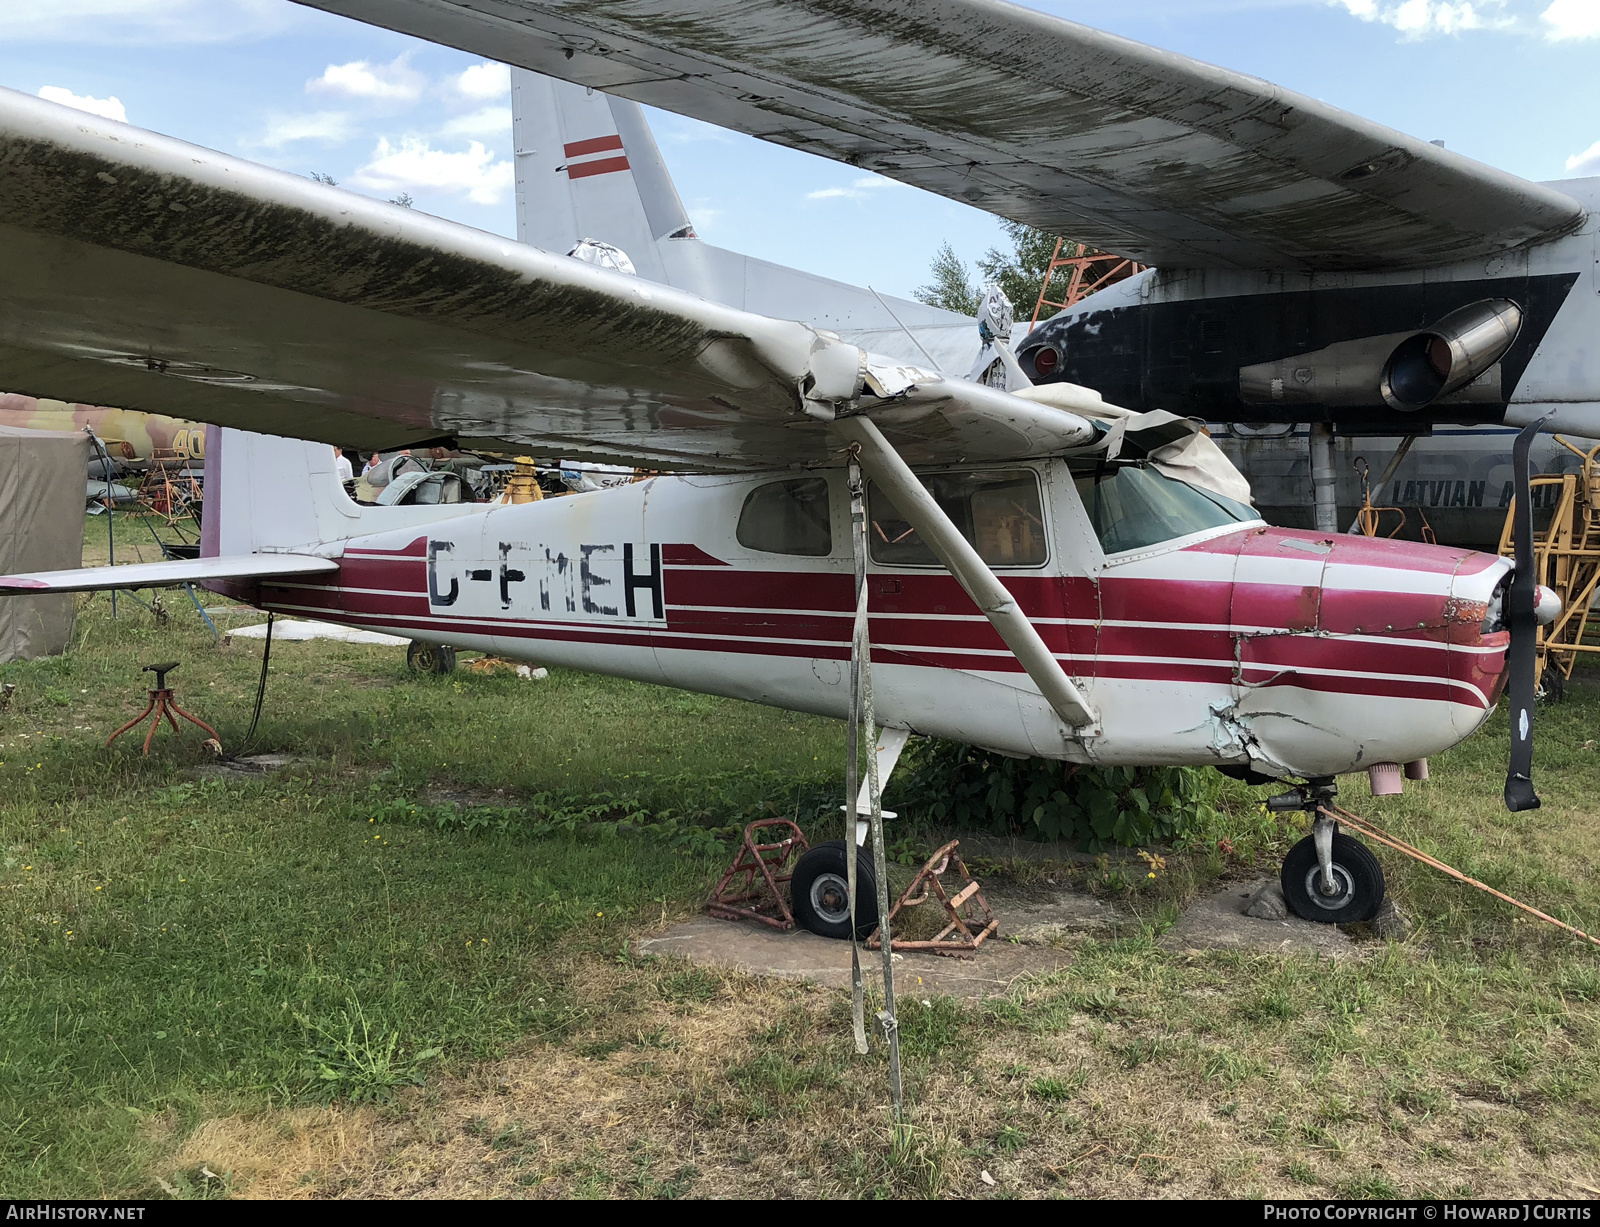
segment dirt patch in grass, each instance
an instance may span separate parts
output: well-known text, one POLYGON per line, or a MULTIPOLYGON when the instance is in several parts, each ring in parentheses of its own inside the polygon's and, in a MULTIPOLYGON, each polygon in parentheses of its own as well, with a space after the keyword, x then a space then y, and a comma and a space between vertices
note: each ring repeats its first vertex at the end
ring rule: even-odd
POLYGON ((1530 1098, 1509 1104, 1454 1094, 1449 1079, 1373 1051, 1360 1027, 1330 1044, 1327 1020, 1280 991, 1318 973, 1311 960, 1285 971, 1279 960, 1193 959, 1185 970, 1205 988, 1179 988, 1168 959, 1139 955, 1156 974, 1140 989, 1126 964, 1112 982, 1101 965, 1025 983, 992 1009, 910 997, 902 1004, 910 1124, 898 1143, 887 1123, 883 1059, 851 1055, 845 994, 722 974, 663 960, 633 968, 589 961, 573 969, 578 1000, 607 1008, 565 1044, 540 1044, 409 1090, 389 1107, 290 1110, 210 1121, 192 1134, 170 1163, 177 1175, 206 1165, 243 1197, 887 1197, 950 1196, 1211 1197, 1572 1196, 1600 1183, 1592 1141, 1530 1098))

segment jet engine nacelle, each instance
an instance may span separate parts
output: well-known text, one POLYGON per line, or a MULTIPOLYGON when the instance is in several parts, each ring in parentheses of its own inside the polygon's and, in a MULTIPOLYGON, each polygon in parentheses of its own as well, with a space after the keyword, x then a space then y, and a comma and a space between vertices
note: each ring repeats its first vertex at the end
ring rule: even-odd
POLYGON ((1490 368, 1510 348, 1522 325, 1522 312, 1515 303, 1501 299, 1471 304, 1444 317, 1435 326, 1412 335, 1395 348, 1385 365, 1379 385, 1380 394, 1391 408, 1405 412, 1418 410, 1472 382, 1490 368))
POLYGON ((1319 350, 1240 369, 1240 396, 1246 403, 1266 405, 1373 406, 1381 402, 1400 412, 1417 412, 1449 397, 1452 404, 1498 404, 1504 401, 1498 364, 1519 333, 1524 313, 1514 301, 1492 298, 1460 308, 1425 329, 1359 338, 1334 344, 1319 350))

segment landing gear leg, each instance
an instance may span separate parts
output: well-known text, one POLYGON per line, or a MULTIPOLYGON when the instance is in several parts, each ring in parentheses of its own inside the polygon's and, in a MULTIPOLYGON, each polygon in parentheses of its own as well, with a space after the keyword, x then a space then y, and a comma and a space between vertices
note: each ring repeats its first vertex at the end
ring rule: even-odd
POLYGON ((1320 533, 1335 533, 1339 531, 1338 522, 1336 454, 1333 427, 1325 423, 1313 423, 1310 427, 1310 465, 1312 480, 1316 531, 1320 533))
POLYGON ((1344 924, 1370 920, 1384 900, 1386 888, 1380 864, 1367 846, 1340 831, 1337 822, 1320 810, 1336 796, 1336 786, 1331 778, 1310 781, 1303 787, 1269 799, 1268 808, 1277 811, 1305 810, 1313 819, 1312 834, 1298 842, 1285 857, 1279 879, 1289 908, 1302 919, 1322 923, 1344 924))
POLYGON ((1325 895, 1333 895, 1338 891, 1333 868, 1333 842, 1338 825, 1330 818, 1319 811, 1314 814, 1312 838, 1321 877, 1320 890, 1325 895))

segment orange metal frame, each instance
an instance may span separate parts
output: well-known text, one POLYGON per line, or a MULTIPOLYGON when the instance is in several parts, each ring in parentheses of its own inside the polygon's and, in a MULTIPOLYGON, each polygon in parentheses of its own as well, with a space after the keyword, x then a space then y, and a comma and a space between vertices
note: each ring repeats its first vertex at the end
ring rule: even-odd
POLYGON ((1046 306, 1064 310, 1092 294, 1142 271, 1146 267, 1131 260, 1092 249, 1081 243, 1070 243, 1058 237, 1030 323, 1036 324, 1046 306), (1058 269, 1071 269, 1065 293, 1060 301, 1052 300, 1047 297, 1058 269), (1062 255, 1064 246, 1070 254, 1062 255))

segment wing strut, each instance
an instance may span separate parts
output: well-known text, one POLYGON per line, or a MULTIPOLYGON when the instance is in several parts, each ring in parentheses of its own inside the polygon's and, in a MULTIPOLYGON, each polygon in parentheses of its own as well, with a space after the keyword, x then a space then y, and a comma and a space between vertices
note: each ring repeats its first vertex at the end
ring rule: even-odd
POLYGON ((1055 711, 1070 729, 1080 730, 1098 723, 1094 712, 1005 587, 936 502, 872 421, 862 415, 837 418, 832 427, 840 436, 859 447, 861 464, 871 477, 885 488, 896 508, 973 599, 1055 711))

